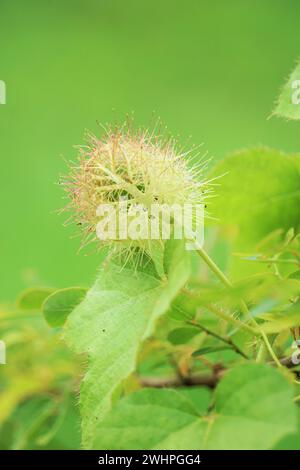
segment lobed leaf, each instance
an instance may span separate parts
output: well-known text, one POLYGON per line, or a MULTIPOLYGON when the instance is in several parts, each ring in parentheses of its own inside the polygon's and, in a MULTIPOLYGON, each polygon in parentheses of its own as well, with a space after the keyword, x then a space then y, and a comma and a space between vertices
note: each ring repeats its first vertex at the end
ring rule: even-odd
POLYGON ((296 407, 292 400, 293 394, 292 386, 280 372, 267 365, 249 363, 235 368, 227 372, 215 391, 215 412, 203 418, 194 405, 197 391, 201 400, 201 390, 196 389, 192 402, 179 391, 172 390, 146 389, 137 392, 121 400, 97 429, 93 447, 97 449, 165 449, 179 450, 184 449, 268 449, 286 435, 297 431, 296 407))
POLYGON ((143 341, 153 333, 157 319, 168 310, 172 301, 181 287, 186 283, 189 276, 189 258, 182 241, 169 241, 165 259, 165 266, 167 279, 163 280, 159 278, 153 264, 149 262, 134 268, 128 265, 122 268, 111 262, 106 266, 101 267, 96 282, 87 294, 85 299, 68 317, 65 329, 65 339, 72 349, 79 353, 87 353, 89 360, 89 364, 87 372, 82 383, 80 400, 82 419, 83 445, 88 448, 93 440, 95 428, 98 422, 102 421, 112 405, 113 398, 125 379, 135 370, 137 361, 138 352, 143 341))

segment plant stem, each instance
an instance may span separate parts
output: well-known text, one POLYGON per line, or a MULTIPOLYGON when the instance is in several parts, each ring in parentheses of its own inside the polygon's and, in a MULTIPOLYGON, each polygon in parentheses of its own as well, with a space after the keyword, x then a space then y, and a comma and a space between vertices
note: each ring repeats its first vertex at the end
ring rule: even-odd
MULTIPOLYGON (((202 248, 198 246, 197 251, 198 254, 224 285, 231 288, 234 287, 230 281, 219 268, 210 257, 202 248)), ((240 303, 241 311, 245 314, 250 317, 251 322, 252 322, 254 327, 258 329, 267 348, 271 356, 278 367, 283 367, 274 352, 266 334, 260 329, 255 319, 251 316, 247 306, 245 302, 241 298, 240 303)))
POLYGON ((232 324, 240 329, 242 329, 254 335, 260 335, 260 333, 254 328, 239 320, 232 316, 227 314, 213 304, 208 304, 208 309, 221 319, 226 321, 227 322, 232 324))
POLYGON ((256 362, 260 363, 265 361, 264 360, 266 359, 267 351, 266 345, 263 341, 260 346, 256 357, 256 362))
POLYGON ((219 279, 222 283, 228 287, 232 288, 233 286, 229 279, 226 276, 220 269, 216 264, 210 257, 203 249, 198 247, 197 252, 211 270, 219 279))
POLYGON ((292 259, 284 259, 268 258, 264 258, 266 259, 261 259, 249 260, 251 261, 268 264, 294 264, 299 266, 299 261, 292 259))
POLYGON ((214 337, 220 341, 226 344, 238 354, 245 358, 245 359, 249 359, 247 355, 229 338, 223 337, 214 332, 210 330, 198 323, 192 321, 188 321, 187 323, 197 328, 214 337))
MULTIPOLYGON (((246 331, 249 333, 256 335, 260 335, 260 332, 256 331, 256 329, 228 314, 224 312, 213 304, 209 303, 211 304, 206 305, 207 308, 217 316, 221 319, 227 322, 232 324, 238 328, 246 331)), ((195 297, 192 292, 185 288, 182 288, 181 291, 185 294, 191 297, 195 297)))
MULTIPOLYGON (((230 288, 234 287, 233 286, 231 282, 227 277, 210 257, 203 249, 198 247, 197 252, 200 257, 201 257, 211 270, 219 279, 224 285, 230 288)), ((249 313, 248 309, 244 301, 240 299, 240 304, 241 310, 243 313, 248 315, 249 313)))

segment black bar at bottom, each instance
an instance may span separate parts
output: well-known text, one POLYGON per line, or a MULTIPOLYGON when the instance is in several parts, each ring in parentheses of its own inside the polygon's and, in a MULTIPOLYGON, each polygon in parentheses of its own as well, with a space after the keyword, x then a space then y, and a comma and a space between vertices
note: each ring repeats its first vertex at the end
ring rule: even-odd
POLYGON ((0 464, 1 470, 8 468, 13 464, 20 465, 30 465, 31 468, 39 468, 44 467, 51 468, 56 465, 71 465, 84 468, 100 468, 107 465, 116 466, 123 468, 135 468, 142 465, 151 465, 158 466, 162 465, 179 466, 186 465, 202 467, 234 465, 240 466, 246 464, 251 466, 257 464, 269 464, 273 462, 277 464, 297 464, 299 461, 299 451, 190 451, 131 451, 127 450, 123 451, 88 451, 80 450, 78 451, 0 451, 0 464))

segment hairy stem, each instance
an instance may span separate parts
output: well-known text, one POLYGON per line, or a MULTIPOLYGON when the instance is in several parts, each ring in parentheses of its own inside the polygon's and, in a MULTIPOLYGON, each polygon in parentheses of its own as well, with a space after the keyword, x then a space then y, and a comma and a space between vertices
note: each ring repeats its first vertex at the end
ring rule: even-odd
POLYGON ((219 279, 222 283, 228 287, 233 287, 232 283, 230 281, 226 276, 220 269, 216 264, 210 257, 203 249, 198 247, 197 252, 211 270, 219 279))
POLYGON ((259 333, 254 327, 252 327, 238 319, 224 312, 219 308, 213 304, 208 304, 208 309, 218 317, 223 320, 229 323, 230 323, 238 328, 243 330, 254 335, 260 335, 260 331, 259 333))
MULTIPOLYGON (((201 257, 211 270, 218 278, 222 283, 228 287, 232 288, 233 286, 231 282, 210 257, 201 247, 198 247, 197 250, 198 255, 201 257)), ((254 327, 259 330, 261 336, 271 356, 278 367, 282 367, 282 366, 275 353, 272 348, 267 336, 260 328, 255 319, 251 316, 247 306, 245 302, 241 298, 240 303, 240 307, 242 312, 249 317, 254 327)))

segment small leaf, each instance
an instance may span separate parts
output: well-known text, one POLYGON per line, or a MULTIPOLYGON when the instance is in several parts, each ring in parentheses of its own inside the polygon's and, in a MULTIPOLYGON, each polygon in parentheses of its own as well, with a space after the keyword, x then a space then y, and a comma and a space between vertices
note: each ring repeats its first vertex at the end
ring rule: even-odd
POLYGON ((188 342, 193 338, 200 333, 199 329, 198 329, 191 327, 182 327, 171 331, 168 336, 168 341, 173 344, 176 345, 184 344, 188 342))
POLYGON ((192 353, 193 358, 194 357, 201 356, 207 354, 225 350, 232 349, 231 347, 227 346, 223 345, 225 346, 208 347, 204 347, 197 350, 192 353))
POLYGON ((184 294, 180 293, 175 299, 171 306, 170 310, 168 311, 168 315, 171 319, 182 322, 184 320, 192 320, 195 316, 196 312, 199 307, 198 299, 194 300, 194 299, 188 297, 184 294))
POLYGON ((55 291, 55 289, 51 288, 35 287, 37 288, 29 288, 23 291, 20 295, 17 300, 17 306, 22 310, 40 310, 44 301, 49 295, 55 291))
POLYGON ((300 270, 296 271, 290 274, 289 277, 291 279, 295 279, 300 281, 300 270))
POLYGON ((58 290, 53 293, 47 297, 43 304, 43 313, 46 320, 48 324, 52 327, 62 327, 64 324, 68 316, 74 309, 84 298, 88 290, 84 288, 75 287, 73 288, 69 288, 58 290))

